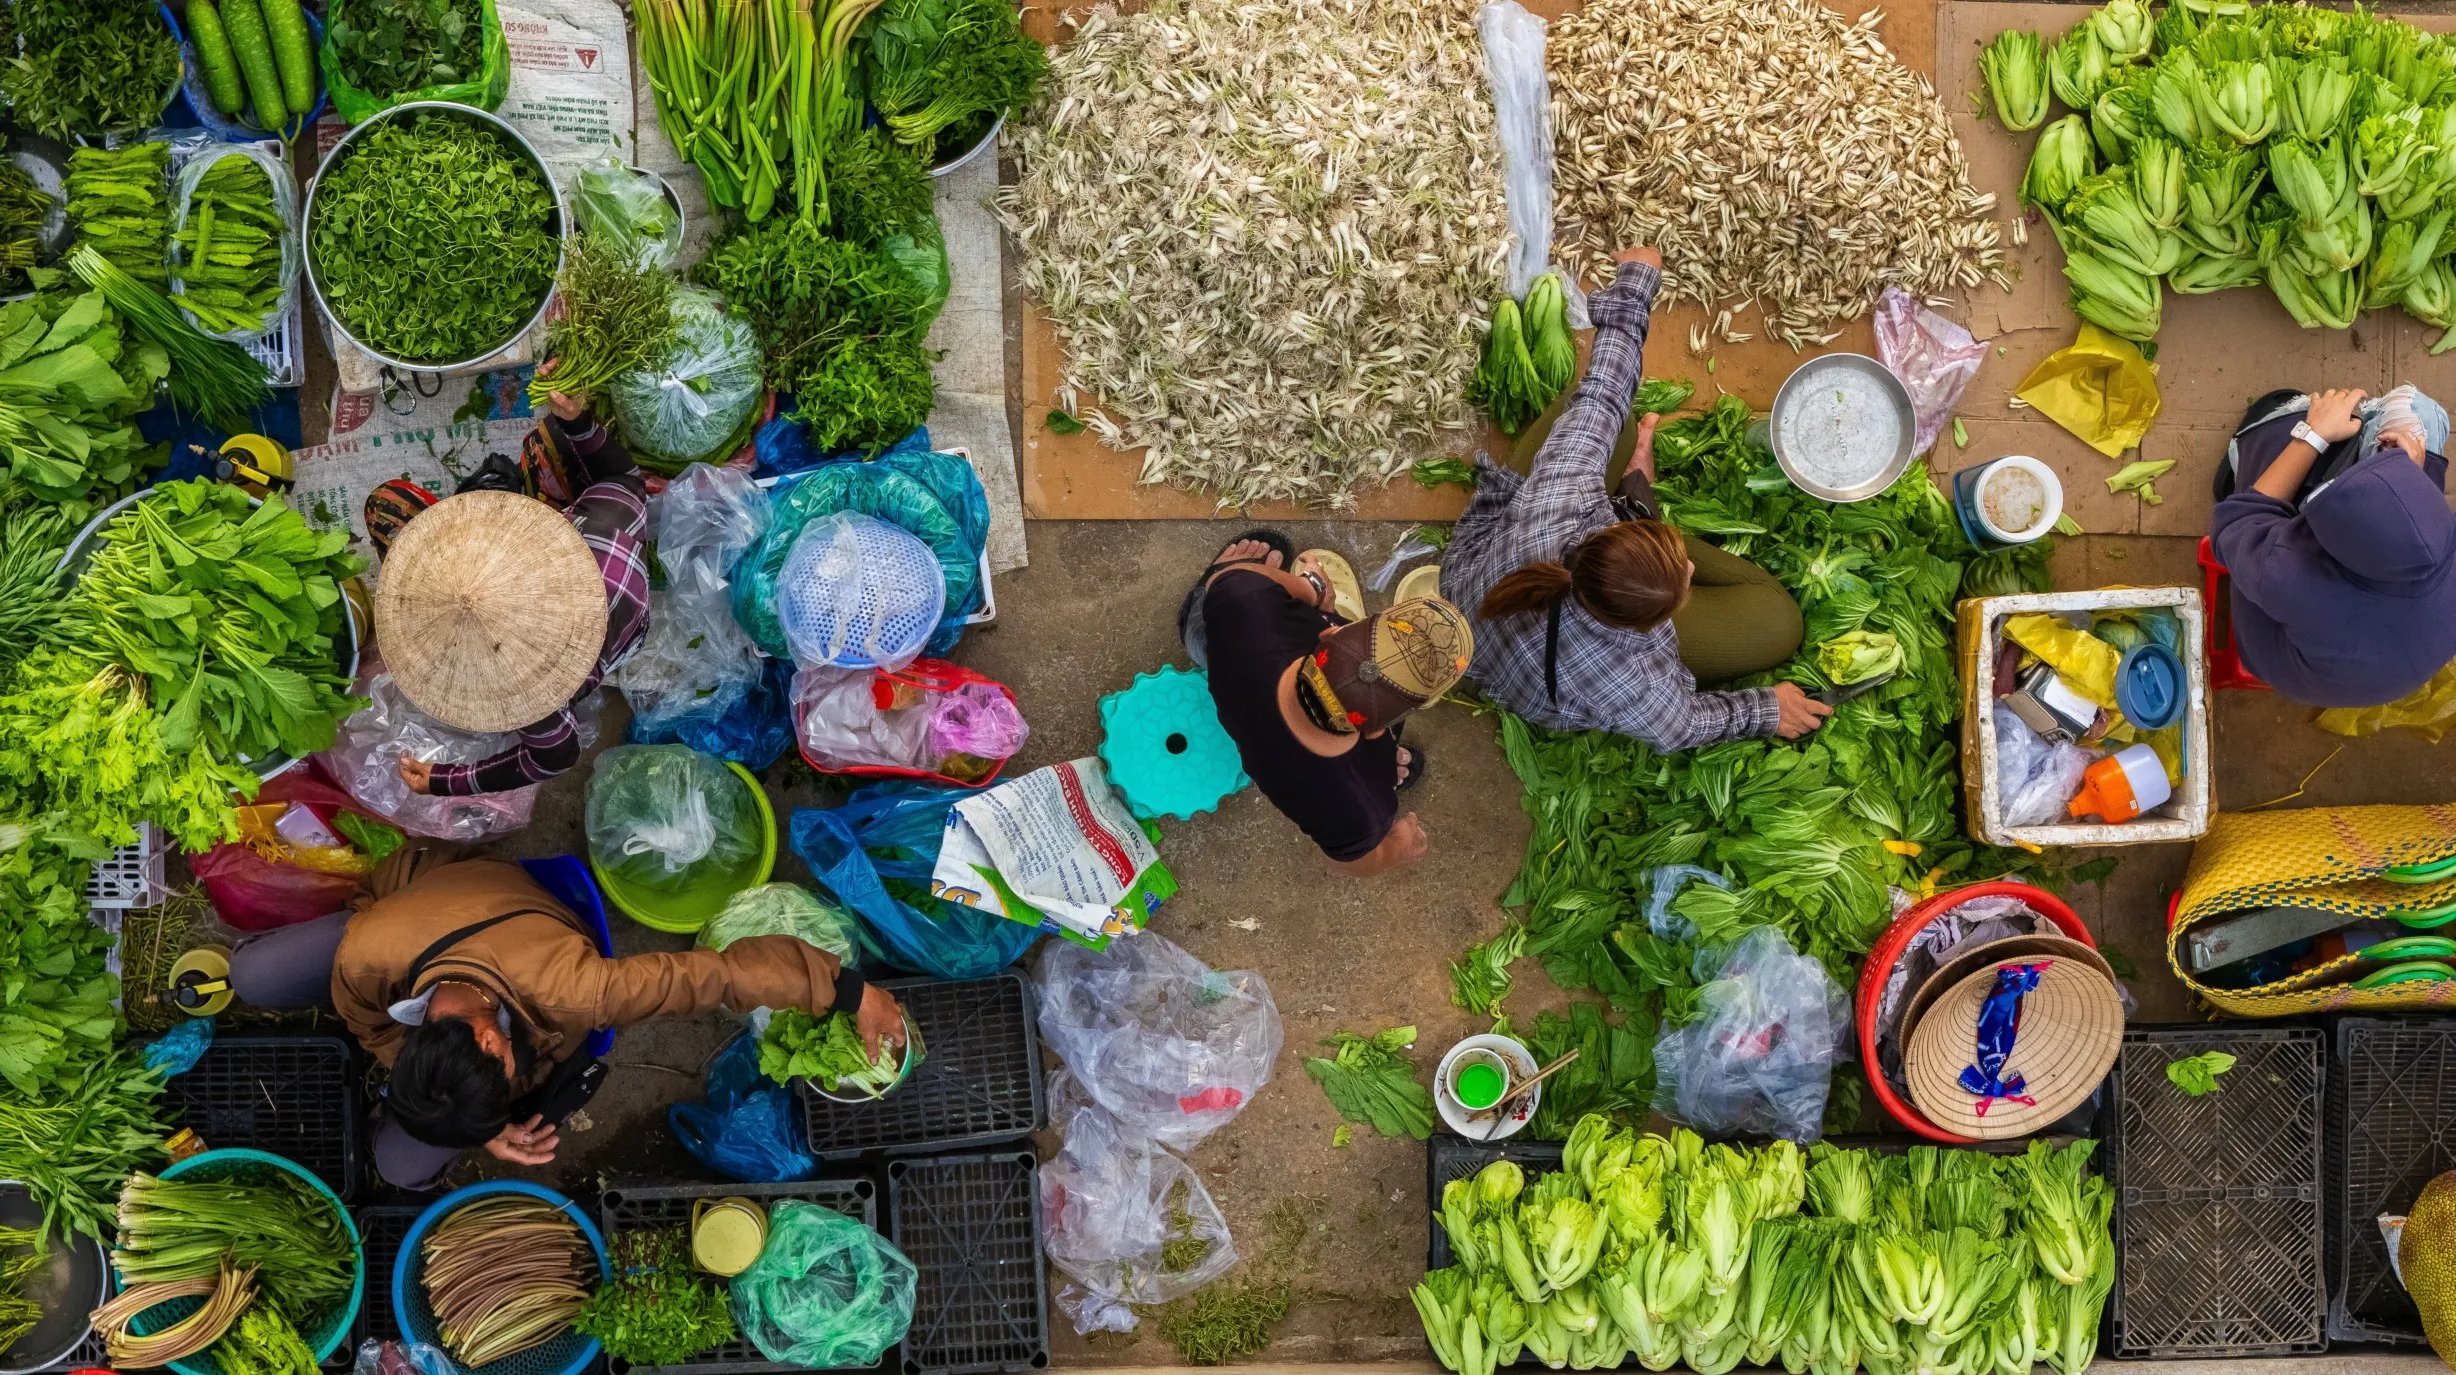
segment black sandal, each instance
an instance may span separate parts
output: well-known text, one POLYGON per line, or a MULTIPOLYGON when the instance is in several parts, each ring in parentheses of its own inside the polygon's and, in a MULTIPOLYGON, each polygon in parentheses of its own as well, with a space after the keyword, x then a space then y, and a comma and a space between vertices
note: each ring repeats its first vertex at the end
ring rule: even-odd
MULTIPOLYGON (((1206 566, 1182 599, 1176 622, 1181 639, 1197 601, 1207 587, 1213 575, 1223 568, 1268 563, 1266 558, 1252 558, 1225 560, 1215 554, 1214 560, 1206 566)), ((1292 567, 1297 552, 1291 540, 1281 532, 1265 528, 1257 528, 1236 536, 1221 547, 1222 554, 1236 543, 1258 540, 1280 555, 1282 568, 1292 567)))
POLYGON ((1422 782, 1428 770, 1428 759, 1421 745, 1402 743, 1398 746, 1409 754, 1406 777, 1396 785, 1396 791, 1402 793, 1412 790, 1422 782))

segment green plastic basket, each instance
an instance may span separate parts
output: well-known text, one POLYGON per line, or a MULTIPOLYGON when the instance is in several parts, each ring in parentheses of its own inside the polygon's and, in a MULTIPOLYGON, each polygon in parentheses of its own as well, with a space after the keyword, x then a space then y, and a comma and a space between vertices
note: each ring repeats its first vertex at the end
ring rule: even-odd
MULTIPOLYGON (((332 1189, 304 1167, 283 1157, 251 1149, 230 1148, 209 1150, 171 1164, 160 1172, 161 1179, 191 1178, 201 1182, 262 1182, 268 1173, 288 1173, 325 1197, 340 1217, 351 1241, 353 1277, 348 1299, 301 1326, 300 1334, 320 1362, 333 1354, 344 1342, 361 1305, 365 1282, 364 1249, 352 1215, 332 1189)), ((202 1306, 204 1299, 192 1297, 168 1301, 146 1310, 131 1321, 131 1329, 142 1336, 178 1322, 202 1306)), ((179 1375, 224 1375, 214 1349, 210 1347, 168 1364, 179 1375)), ((114 1286, 126 1287, 114 1266, 114 1286)))
POLYGON ((686 935, 698 932, 737 893, 768 881, 776 859, 777 837, 772 805, 758 779, 739 763, 728 762, 726 766, 750 788, 762 834, 756 862, 729 873, 713 873, 677 892, 664 892, 627 884, 600 864, 592 852, 588 857, 590 869, 607 900, 632 919, 655 930, 686 935))

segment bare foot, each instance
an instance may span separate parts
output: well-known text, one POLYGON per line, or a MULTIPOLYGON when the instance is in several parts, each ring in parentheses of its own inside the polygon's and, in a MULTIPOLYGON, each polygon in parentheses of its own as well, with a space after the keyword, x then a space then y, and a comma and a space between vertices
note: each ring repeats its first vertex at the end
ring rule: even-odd
POLYGON ((1397 749, 1398 783, 1403 786, 1412 774, 1413 753, 1402 746, 1397 749))

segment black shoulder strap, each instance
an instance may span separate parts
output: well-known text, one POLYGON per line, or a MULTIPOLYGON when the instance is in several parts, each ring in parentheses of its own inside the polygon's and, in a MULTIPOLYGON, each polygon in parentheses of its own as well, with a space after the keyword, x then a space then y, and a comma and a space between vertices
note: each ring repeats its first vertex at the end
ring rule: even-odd
POLYGON ((1554 707, 1558 705, 1557 673, 1558 644, 1563 607, 1567 599, 1565 595, 1554 600, 1550 606, 1545 645, 1545 672, 1548 700, 1554 707))
POLYGON ((518 909, 493 916, 446 934, 433 942, 413 962, 405 976, 403 992, 405 996, 414 993, 419 976, 427 966, 454 946, 502 923, 520 917, 533 915, 552 917, 553 913, 540 909, 518 909))

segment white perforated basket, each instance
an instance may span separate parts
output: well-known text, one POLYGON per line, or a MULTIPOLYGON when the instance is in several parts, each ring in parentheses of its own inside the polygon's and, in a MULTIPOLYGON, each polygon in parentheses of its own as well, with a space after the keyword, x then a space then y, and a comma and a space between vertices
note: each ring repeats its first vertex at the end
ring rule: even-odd
POLYGON ((167 837, 150 823, 144 823, 137 843, 125 846, 95 864, 86 889, 87 904, 94 909, 119 910, 156 906, 169 896, 166 878, 167 837))

